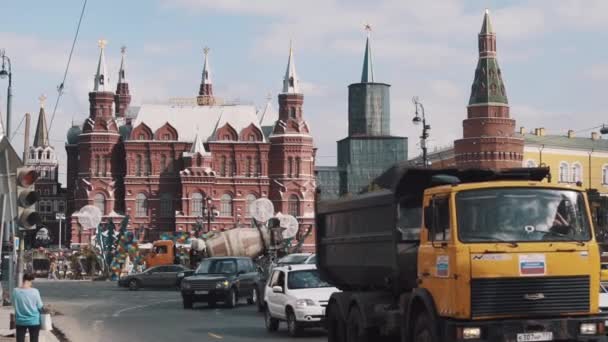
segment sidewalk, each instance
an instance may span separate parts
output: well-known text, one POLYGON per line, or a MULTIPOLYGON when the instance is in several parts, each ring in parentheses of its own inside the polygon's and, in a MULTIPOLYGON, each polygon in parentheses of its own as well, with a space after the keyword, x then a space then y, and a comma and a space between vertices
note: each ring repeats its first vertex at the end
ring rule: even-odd
MULTIPOLYGON (((14 328, 13 330, 9 329, 10 323, 10 315, 13 311, 13 308, 8 306, 2 306, 0 309, 0 342, 5 342, 14 341, 17 339, 14 337, 4 337, 13 334, 13 336, 15 332, 14 328)), ((59 340, 54 336, 52 332, 48 331, 40 331, 40 335, 39 342, 59 342, 59 340)), ((27 337, 25 341, 28 341, 27 337)))

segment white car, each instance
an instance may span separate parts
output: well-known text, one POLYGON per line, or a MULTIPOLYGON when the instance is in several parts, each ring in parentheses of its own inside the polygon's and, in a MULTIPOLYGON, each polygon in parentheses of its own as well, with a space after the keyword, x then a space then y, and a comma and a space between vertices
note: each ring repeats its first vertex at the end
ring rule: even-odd
POLYGON ((599 307, 599 308, 601 312, 608 312, 608 283, 600 283, 599 307))
POLYGON ((267 330, 271 332, 277 331, 280 321, 286 321, 289 335, 294 336, 299 335, 303 328, 321 326, 324 320, 326 307, 331 294, 340 291, 320 279, 319 273, 314 264, 304 264, 279 267, 275 268, 266 284, 264 300, 265 306, 265 322, 267 330))

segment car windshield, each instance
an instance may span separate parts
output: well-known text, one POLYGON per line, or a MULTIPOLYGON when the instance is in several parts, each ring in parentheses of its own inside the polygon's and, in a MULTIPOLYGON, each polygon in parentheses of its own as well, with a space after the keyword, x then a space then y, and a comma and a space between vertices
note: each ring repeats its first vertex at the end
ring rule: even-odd
POLYGON ((310 255, 304 254, 291 254, 293 255, 288 255, 280 259, 277 263, 285 265, 292 264, 303 264, 310 255))
POLYGON ((513 188, 489 189, 465 191, 456 194, 456 206, 458 217, 458 232, 460 240, 464 242, 486 242, 490 241, 501 242, 567 241, 588 241, 591 237, 590 228, 583 196, 580 192, 568 190, 513 188))
POLYGON ((314 255, 311 257, 306 262, 306 264, 315 264, 316 262, 316 255, 314 255))
POLYGON ((318 270, 304 270, 300 271, 293 271, 289 272, 288 279, 288 289, 307 289, 314 288, 331 287, 330 284, 320 279, 320 276, 318 270))
POLYGON ((235 274, 237 269, 236 265, 236 261, 233 259, 206 259, 201 262, 195 273, 198 274, 235 274))

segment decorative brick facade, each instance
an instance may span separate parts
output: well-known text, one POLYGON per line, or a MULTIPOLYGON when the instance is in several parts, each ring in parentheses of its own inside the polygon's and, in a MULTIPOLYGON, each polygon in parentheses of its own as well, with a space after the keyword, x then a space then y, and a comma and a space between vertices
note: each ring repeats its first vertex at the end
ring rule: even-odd
MULTIPOLYGON (((69 204, 70 215, 89 203, 101 207, 105 220, 114 216, 116 221, 126 213, 130 218, 129 228, 146 241, 157 239, 162 232, 191 231, 202 221, 204 230, 214 229, 219 230, 251 225, 248 206, 256 198, 267 197, 275 203, 277 212, 293 212, 300 222, 303 231, 312 227, 315 184, 313 175, 314 161, 313 142, 302 114, 303 94, 279 94, 279 120, 268 120, 272 115, 270 105, 260 114, 252 105, 219 105, 213 95, 208 60, 208 49, 206 49, 202 79, 196 105, 143 105, 139 107, 129 107, 130 95, 122 66, 116 95, 97 89, 90 93, 91 112, 80 133, 78 126, 69 130, 66 146, 69 170, 78 170, 78 181, 68 180, 69 191, 74 199, 69 204), (209 227, 206 208, 215 216, 209 227), (112 114, 112 104, 116 105, 116 119, 112 114), (271 121, 271 127, 262 126, 271 121)), ((72 242, 89 243, 90 233, 81 231, 76 218, 72 216, 72 242)), ((293 57, 291 53, 288 69, 293 68, 293 57)), ((98 72, 96 80, 106 77, 98 72)))
POLYGON ((483 168, 496 169, 516 167, 521 166, 523 157, 523 139, 515 135, 515 120, 510 118, 508 102, 501 72, 496 59, 496 35, 492 29, 488 11, 486 11, 481 31, 479 35, 479 60, 476 70, 469 103, 467 119, 463 120, 463 138, 455 141, 455 152, 454 159, 458 168, 483 168))

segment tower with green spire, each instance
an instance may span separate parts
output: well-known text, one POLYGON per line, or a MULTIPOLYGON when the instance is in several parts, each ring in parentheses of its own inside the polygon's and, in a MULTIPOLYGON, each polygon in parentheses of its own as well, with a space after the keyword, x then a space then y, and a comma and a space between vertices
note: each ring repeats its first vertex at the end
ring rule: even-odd
POLYGON ((496 56, 496 35, 492 27, 489 12, 487 9, 484 15, 481 31, 478 36, 479 59, 476 68, 467 110, 468 114, 463 123, 463 138, 455 141, 455 160, 458 168, 475 168, 498 169, 517 167, 521 167, 523 158, 523 139, 515 137, 515 120, 511 118, 507 96, 501 70, 498 64, 496 56))
POLYGON ((385 83, 378 83, 375 79, 371 45, 370 26, 366 25, 367 35, 360 83, 349 84, 348 113, 348 137, 338 141, 338 166, 335 170, 331 170, 326 167, 317 171, 322 198, 332 198, 336 195, 355 194, 366 188, 373 179, 378 176, 386 169, 397 162, 407 160, 407 137, 392 136, 390 132, 390 85, 385 83), (324 189, 328 189, 329 193, 324 193, 324 189))

